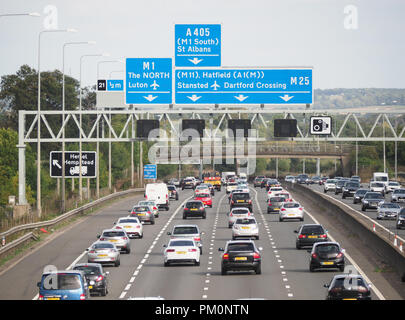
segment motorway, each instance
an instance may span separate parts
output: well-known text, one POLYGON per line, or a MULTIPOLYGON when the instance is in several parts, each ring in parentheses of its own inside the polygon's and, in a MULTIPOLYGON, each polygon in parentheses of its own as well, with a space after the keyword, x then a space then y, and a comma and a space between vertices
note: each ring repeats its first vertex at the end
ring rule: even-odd
MULTIPOLYGON (((192 190, 180 191, 179 201, 170 201, 170 211, 161 211, 154 225, 144 225, 144 238, 131 240, 131 254, 121 254, 121 267, 104 267, 109 273, 109 294, 105 297, 92 296, 91 299, 125 299, 137 297, 160 297, 173 300, 185 300, 261 298, 275 300, 301 299, 321 300, 325 298, 326 290, 322 285, 328 283, 339 270, 320 271, 311 273, 308 269, 309 255, 306 249, 299 250, 295 248, 295 230, 303 223, 298 221, 278 222, 278 214, 267 214, 266 205, 266 192, 262 189, 251 189, 251 195, 254 202, 254 213, 260 225, 260 240, 255 240, 258 247, 262 247, 262 275, 257 275, 249 272, 239 273, 231 273, 223 277, 220 272, 221 254, 217 249, 225 246, 226 241, 231 239, 231 229, 228 229, 226 212, 230 209, 225 191, 215 193, 213 200, 213 208, 207 208, 207 219, 194 219, 182 220, 182 204, 194 194, 192 190), (205 233, 202 237, 204 247, 200 266, 163 266, 163 245, 168 243, 167 233, 174 225, 183 223, 197 224, 205 233)), ((37 297, 38 290, 36 286, 46 265, 53 265, 60 269, 70 268, 75 263, 87 261, 85 249, 98 239, 96 237, 103 229, 110 228, 119 217, 126 216, 132 206, 142 199, 142 195, 133 197, 122 199, 73 225, 55 238, 34 250, 12 267, 0 274, 0 288, 8 288, 0 291, 0 299, 30 300, 37 297)), ((373 285, 372 299, 385 298, 373 285)), ((314 223, 311 212, 306 212, 304 223, 314 223)), ((346 265, 354 263, 347 260, 346 265)), ((348 249, 347 256, 351 253, 348 249)))

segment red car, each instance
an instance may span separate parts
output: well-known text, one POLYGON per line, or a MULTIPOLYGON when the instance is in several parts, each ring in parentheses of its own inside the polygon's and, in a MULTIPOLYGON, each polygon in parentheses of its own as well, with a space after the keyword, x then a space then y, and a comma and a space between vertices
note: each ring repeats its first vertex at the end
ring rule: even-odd
POLYGON ((203 202, 204 204, 204 206, 210 206, 208 207, 212 208, 212 198, 210 194, 199 194, 195 196, 194 200, 199 200, 203 202))

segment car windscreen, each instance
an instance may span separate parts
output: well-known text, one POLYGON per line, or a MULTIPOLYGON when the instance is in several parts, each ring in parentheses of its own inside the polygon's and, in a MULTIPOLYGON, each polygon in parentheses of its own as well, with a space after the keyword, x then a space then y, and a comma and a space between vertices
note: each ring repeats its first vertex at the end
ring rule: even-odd
POLYGON ((95 266, 77 266, 72 269, 74 270, 79 270, 83 271, 86 275, 97 275, 101 274, 101 271, 99 267, 95 266))
POLYGON ((176 190, 175 186, 168 186, 168 190, 176 190))
POLYGON ((232 209, 232 214, 248 214, 249 212, 249 210, 247 209, 234 209, 233 211, 232 209))
POLYGON ((197 195, 196 198, 206 198, 211 196, 208 194, 203 194, 201 193, 197 195))
POLYGON ((365 194, 364 199, 384 199, 384 197, 381 193, 373 192, 374 193, 369 192, 365 194))
POLYGON ((271 193, 272 192, 276 192, 281 191, 284 189, 280 188, 270 188, 271 193))
POLYGON ((203 204, 203 203, 199 201, 190 202, 192 201, 188 202, 187 202, 185 206, 188 208, 198 208, 204 205, 203 204))
POLYGON ((399 204, 395 203, 383 203, 385 204, 381 204, 380 208, 383 208, 396 209, 400 208, 399 204))
POLYGON ((370 191, 366 189, 359 189, 358 191, 357 189, 356 195, 362 195, 370 191))
POLYGON ((271 202, 283 202, 285 201, 285 197, 272 197, 268 200, 271 202))
POLYGON ((132 218, 130 219, 121 219, 117 222, 120 224, 129 223, 139 223, 139 220, 137 219, 132 218))
MULTIPOLYGON (((54 286, 50 285, 44 289, 48 290, 76 290, 81 288, 81 285, 80 276, 76 274, 68 274, 58 273, 57 276, 57 285, 56 289, 54 286)), ((46 281, 45 277, 50 276, 52 277, 52 275, 43 275, 43 280, 46 281)), ((44 281, 43 284, 44 286, 44 281)))
POLYGON ((325 232, 322 226, 318 226, 314 225, 315 226, 303 226, 300 233, 305 235, 308 234, 324 234, 325 232))
POLYGON ((399 183, 397 182, 389 182, 389 184, 387 185, 392 186, 399 186, 399 183))
POLYGON ((181 227, 175 227, 173 231, 173 235, 193 234, 197 234, 199 233, 197 227, 191 226, 183 226, 181 227))
POLYGON ((330 184, 334 184, 338 181, 334 179, 329 179, 325 182, 329 184, 330 182, 330 184))
POLYGON ((92 246, 93 249, 113 249, 114 247, 114 245, 109 243, 97 243, 92 246))
POLYGON ((385 176, 378 176, 374 178, 376 179, 374 180, 379 181, 384 181, 382 182, 388 181, 388 178, 385 176))
POLYGON ((321 253, 338 253, 340 252, 339 247, 338 245, 332 244, 322 244, 317 246, 316 247, 316 252, 321 253))
POLYGON ((398 190, 394 190, 393 193, 394 194, 404 194, 405 193, 405 189, 396 189, 398 190))
POLYGON ((285 208, 296 208, 300 207, 300 204, 298 203, 286 203, 282 206, 285 208))
POLYGON ((377 187, 381 188, 385 186, 384 185, 383 183, 372 183, 371 186, 373 187, 377 187))
POLYGON ((103 237, 121 237, 125 236, 125 233, 122 231, 105 231, 107 232, 103 232, 103 237))
POLYGON ((339 180, 336 184, 337 186, 341 187, 345 185, 347 181, 343 180, 339 180))
POLYGON ((230 243, 229 245, 228 243, 227 251, 230 252, 253 252, 254 250, 254 245, 251 243, 230 243))
POLYGON ((188 246, 194 246, 194 245, 193 241, 187 240, 175 240, 177 241, 172 241, 169 243, 169 247, 188 246))
POLYGON ((248 225, 249 224, 256 224, 256 220, 254 219, 237 219, 236 222, 236 224, 248 225))
POLYGON ((228 186, 237 186, 237 183, 235 182, 230 182, 232 183, 228 183, 228 186))
POLYGON ((232 195, 233 199, 238 200, 246 200, 250 199, 250 195, 247 193, 236 193, 232 195))
POLYGON ((350 183, 346 183, 345 186, 347 188, 359 188, 360 186, 360 184, 358 183, 352 182, 348 182, 350 183))
POLYGON ((335 288, 343 288, 347 285, 353 286, 355 287, 357 286, 366 287, 366 286, 363 279, 359 277, 350 277, 346 278, 343 277, 335 279, 333 286, 335 288))
POLYGON ((149 207, 147 206, 137 206, 133 208, 133 211, 138 212, 144 212, 149 211, 149 207))

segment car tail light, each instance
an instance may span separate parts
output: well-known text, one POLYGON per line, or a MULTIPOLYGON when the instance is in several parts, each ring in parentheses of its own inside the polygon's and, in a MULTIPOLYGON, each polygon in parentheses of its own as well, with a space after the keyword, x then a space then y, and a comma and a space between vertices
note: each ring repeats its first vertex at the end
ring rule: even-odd
POLYGON ((105 238, 101 238, 98 240, 103 241, 105 240, 105 238))
POLYGON ((145 195, 145 199, 148 199, 147 195, 145 195))
POLYGON ((252 200, 249 200, 249 204, 253 203, 252 202, 252 200))
POLYGON ((301 239, 306 238, 306 235, 300 234, 298 238, 301 239))
POLYGON ((154 206, 153 209, 153 210, 157 210, 158 208, 154 206))
POLYGON ((231 203, 234 204, 234 201, 232 199, 231 203))
POLYGON ((103 280, 105 278, 101 275, 97 277, 96 282, 99 282, 103 280))
POLYGON ((109 251, 110 253, 114 253, 116 251, 114 249, 110 249, 109 251))
POLYGON ((123 229, 119 226, 116 226, 115 229, 123 229))
POLYGON ((80 296, 80 300, 85 300, 86 298, 85 294, 81 294, 80 296))
POLYGON ((95 250, 91 250, 90 252, 89 250, 89 253, 94 254, 95 252, 95 250))
POLYGON ((167 249, 166 252, 175 252, 175 249, 167 249))
POLYGON ((282 208, 281 211, 286 211, 286 209, 284 208, 282 208))
POLYGON ((198 250, 196 249, 192 248, 194 249, 188 249, 189 252, 196 252, 198 250))
POLYGON ((195 239, 194 237, 194 241, 200 241, 202 239, 200 237, 196 237, 195 239))
POLYGON ((302 211, 304 209, 301 207, 298 209, 302 211))
POLYGON ((256 259, 260 259, 261 258, 260 254, 256 253, 254 253, 253 258, 256 259))
POLYGON ((228 260, 229 258, 229 254, 225 253, 225 255, 224 253, 222 257, 223 259, 224 260, 228 260))
POLYGON ((229 215, 231 218, 233 215, 232 211, 229 215))
POLYGON ((333 288, 329 291, 331 292, 336 293, 341 291, 342 289, 340 287, 337 287, 333 288))
POLYGON ((204 208, 205 207, 200 207, 199 210, 203 210, 204 208))
POLYGON ((126 237, 122 237, 123 240, 128 240, 128 238, 126 237))
POLYGON ((341 252, 335 257, 337 258, 341 258, 343 255, 343 253, 341 252))
POLYGON ((311 258, 317 258, 317 254, 315 253, 314 252, 311 256, 313 257, 311 258))
POLYGON ((131 214, 134 215, 137 213, 134 211, 132 211, 131 214))
POLYGON ((270 202, 268 202, 268 206, 272 206, 272 203, 270 202))
POLYGON ((358 288, 358 292, 360 292, 364 293, 368 291, 366 287, 361 286, 359 287, 358 288))
POLYGON ((323 234, 318 237, 322 238, 326 238, 328 236, 325 234, 323 234))
POLYGON ((148 211, 147 214, 151 214, 151 211, 148 211))
POLYGON ((166 194, 166 201, 168 198, 168 194, 166 194))
POLYGON ((184 210, 189 210, 189 208, 185 207, 184 210))
POLYGON ((44 298, 44 296, 43 295, 39 295, 39 300, 43 300, 44 298))
POLYGON ((137 225, 136 228, 139 229, 140 227, 140 225, 137 225))

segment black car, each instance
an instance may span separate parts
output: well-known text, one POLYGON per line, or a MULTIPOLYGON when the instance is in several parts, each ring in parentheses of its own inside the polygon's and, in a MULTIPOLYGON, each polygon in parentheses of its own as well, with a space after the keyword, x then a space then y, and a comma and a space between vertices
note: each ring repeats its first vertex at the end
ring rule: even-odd
POLYGON ((361 199, 362 205, 361 210, 364 211, 365 211, 370 208, 377 209, 379 203, 385 200, 384 196, 379 192, 367 192, 364 196, 362 200, 361 199))
POLYGON ((179 198, 178 192, 177 191, 177 187, 176 189, 175 185, 167 185, 167 186, 169 193, 170 199, 173 199, 178 200, 179 198))
POLYGON ((345 265, 344 250, 340 248, 339 244, 335 242, 319 242, 314 244, 311 253, 309 265, 309 270, 312 272, 317 269, 328 268, 337 268, 343 272, 345 265))
POLYGON ((297 180, 296 180, 298 184, 304 184, 308 182, 309 180, 309 176, 305 174, 301 174, 297 176, 297 180))
POLYGON ((361 202, 361 201, 364 197, 365 194, 371 190, 368 189, 358 189, 353 196, 353 204, 357 204, 357 203, 361 202))
POLYGON ((297 233, 296 244, 296 248, 299 249, 306 246, 310 246, 312 247, 314 243, 320 242, 324 242, 328 241, 327 230, 325 230, 323 226, 318 224, 307 224, 299 227, 298 230, 294 230, 295 233, 297 233))
POLYGON ((252 207, 252 201, 248 192, 236 192, 238 193, 233 193, 231 198, 230 201, 230 207, 231 209, 235 207, 245 207, 249 208, 250 212, 253 212, 252 207))
POLYGON ((201 217, 206 220, 206 214, 205 207, 202 201, 196 200, 191 200, 186 202, 186 203, 183 207, 183 219, 187 219, 189 217, 201 217))
POLYGON ((265 187, 267 192, 272 187, 276 187, 280 186, 280 184, 278 180, 274 179, 268 179, 266 182, 265 187))
POLYGON ((182 186, 182 190, 187 189, 187 188, 190 189, 195 189, 195 185, 193 180, 191 179, 184 179, 183 182, 182 186))
POLYGON ((82 263, 76 264, 73 268, 73 270, 80 270, 84 272, 90 294, 98 293, 100 295, 105 297, 108 293, 108 276, 109 272, 104 272, 101 264, 97 263, 82 263))
POLYGON ((347 197, 355 196, 354 195, 355 193, 361 186, 359 182, 349 181, 345 183, 342 189, 342 199, 344 199, 347 197))
POLYGON ((254 242, 251 240, 233 240, 227 242, 225 249, 219 247, 218 251, 223 251, 222 259, 221 264, 221 274, 226 275, 228 271, 241 271, 252 270, 256 272, 256 274, 261 274, 261 256, 260 252, 261 248, 257 249, 254 242))
POLYGON ((361 275, 347 274, 335 275, 330 284, 325 284, 324 287, 328 289, 327 291, 326 300, 371 300, 371 291, 369 286, 361 275))
POLYGON ((405 228, 405 208, 402 208, 398 215, 397 214, 396 225, 396 229, 400 229, 405 228))
POLYGON ((263 188, 267 187, 266 186, 266 184, 269 179, 267 178, 263 178, 265 179, 262 179, 260 187, 263 188))
POLYGON ((344 179, 343 179, 336 181, 335 191, 335 195, 340 194, 338 193, 342 193, 343 189, 343 187, 346 183, 347 182, 349 181, 344 179))
POLYGON ((286 201, 286 197, 276 196, 274 197, 270 197, 268 200, 267 205, 268 203, 267 209, 267 214, 275 212, 278 213, 280 210, 281 205, 286 201))

